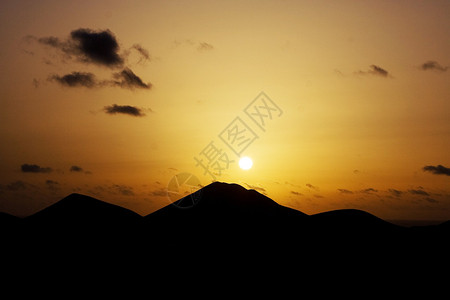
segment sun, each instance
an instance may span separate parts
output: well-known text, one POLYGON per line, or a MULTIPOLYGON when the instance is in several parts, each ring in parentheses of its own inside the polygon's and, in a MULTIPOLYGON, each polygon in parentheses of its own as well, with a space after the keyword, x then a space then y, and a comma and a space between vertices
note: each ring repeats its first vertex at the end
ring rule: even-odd
POLYGON ((249 157, 245 156, 241 158, 240 157, 239 163, 239 167, 244 170, 248 170, 252 167, 253 163, 252 159, 249 157))

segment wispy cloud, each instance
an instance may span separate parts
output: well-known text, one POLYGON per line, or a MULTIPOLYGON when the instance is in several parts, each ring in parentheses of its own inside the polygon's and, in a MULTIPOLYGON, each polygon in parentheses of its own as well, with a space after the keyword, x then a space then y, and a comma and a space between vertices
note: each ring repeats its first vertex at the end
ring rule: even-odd
POLYGON ((399 190, 393 189, 388 189, 388 192, 393 196, 397 197, 401 197, 403 194, 403 192, 399 190))
POLYGON ((412 189, 408 190, 408 192, 414 195, 430 196, 430 194, 425 191, 421 189, 412 189))
POLYGON ((61 76, 55 74, 50 76, 49 79, 51 81, 55 81, 59 83, 64 86, 71 87, 83 87, 92 88, 98 86, 98 83, 93 73, 77 72, 72 72, 72 73, 61 76))
POLYGON ((46 182, 45 183, 48 189, 54 192, 60 190, 60 187, 59 182, 52 180, 46 180, 46 182))
POLYGON ((167 197, 168 195, 167 189, 165 188, 161 188, 154 190, 149 193, 150 196, 159 197, 167 197))
POLYGON ((146 61, 152 60, 151 59, 151 57, 149 51, 141 46, 140 44, 135 44, 130 48, 135 50, 139 55, 140 56, 138 62, 137 61, 138 64, 143 63, 146 61))
POLYGON ((70 172, 83 172, 83 168, 79 167, 80 166, 73 165, 72 167, 71 165, 70 172))
POLYGON ((132 187, 124 185, 113 184, 111 187, 111 191, 112 189, 113 193, 116 193, 125 196, 134 196, 135 194, 132 187))
POLYGON ((353 192, 349 190, 345 189, 337 189, 340 193, 345 194, 353 194, 353 192))
POLYGON ((390 73, 385 69, 379 66, 373 64, 369 66, 369 70, 365 71, 360 70, 353 73, 356 75, 372 75, 386 78, 391 77, 392 77, 390 73))
POLYGON ((440 72, 445 72, 450 68, 447 66, 443 66, 438 63, 438 62, 429 60, 431 61, 424 62, 420 67, 420 69, 425 71, 432 70, 440 72))
POLYGON ((138 76, 129 68, 125 68, 120 72, 112 74, 114 79, 106 80, 97 80, 94 74, 89 72, 73 72, 62 76, 56 74, 52 75, 47 79, 50 81, 55 81, 64 86, 69 87, 84 87, 88 88, 111 87, 119 87, 132 90, 135 89, 150 89, 153 85, 150 83, 144 83, 142 79, 138 76))
POLYGON ((210 51, 214 49, 214 46, 208 43, 204 42, 200 42, 197 47, 197 50, 202 51, 210 51))
POLYGON ((424 200, 430 203, 438 203, 439 201, 435 199, 430 197, 426 197, 425 199, 424 197, 424 200))
POLYGON ((290 193, 297 196, 303 196, 303 194, 299 192, 295 191, 291 191, 290 193))
POLYGON ((23 164, 21 167, 21 171, 25 173, 49 173, 53 171, 52 168, 48 167, 40 167, 39 165, 31 164, 23 164))
POLYGON ((144 83, 140 77, 139 77, 128 68, 124 68, 121 72, 113 74, 113 75, 116 80, 111 82, 112 85, 119 86, 123 88, 134 89, 134 88, 145 89, 149 89, 153 86, 152 85, 151 83, 144 83))
POLYGON ((359 191, 361 192, 359 193, 372 194, 372 193, 376 193, 379 191, 373 188, 367 188, 359 191))
POLYGON ((308 183, 307 182, 306 187, 307 187, 314 190, 318 191, 320 189, 318 187, 308 183))
POLYGON ((198 50, 196 51, 203 52, 210 51, 214 50, 214 46, 210 43, 204 42, 205 41, 201 42, 195 41, 191 39, 186 39, 184 40, 175 40, 173 43, 174 47, 178 47, 184 45, 194 47, 198 50))
POLYGON ((6 185, 6 189, 10 191, 14 191, 25 190, 28 188, 29 184, 23 181, 19 180, 20 181, 11 182, 10 184, 6 185))
POLYGON ((247 183, 243 183, 250 189, 252 189, 256 191, 260 192, 264 194, 266 194, 266 190, 262 187, 257 186, 255 185, 251 185, 247 183))

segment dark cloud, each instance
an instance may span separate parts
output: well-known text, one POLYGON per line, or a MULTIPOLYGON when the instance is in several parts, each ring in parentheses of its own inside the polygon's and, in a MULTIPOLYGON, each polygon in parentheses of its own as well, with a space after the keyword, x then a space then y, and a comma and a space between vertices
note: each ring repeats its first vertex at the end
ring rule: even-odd
MULTIPOLYGON (((139 63, 150 60, 150 52, 139 44, 135 44, 130 48, 120 53, 120 49, 119 44, 114 34, 109 30, 94 30, 85 28, 81 28, 72 31, 67 39, 63 40, 55 36, 43 37, 28 36, 24 38, 29 42, 34 41, 38 43, 58 50, 64 61, 72 59, 85 63, 99 65, 114 68, 123 68, 122 72, 113 73, 113 80, 109 80, 97 81, 93 73, 81 72, 74 72, 64 75, 53 75, 49 77, 49 80, 55 81, 63 85, 71 87, 86 87, 90 88, 94 87, 115 86, 130 89, 149 89, 152 87, 151 83, 146 83, 132 71, 127 67, 123 67, 132 48, 139 54, 139 63)), ((52 63, 49 59, 47 63, 52 63)))
POLYGON ((299 192, 295 191, 291 191, 291 194, 298 196, 303 196, 303 194, 299 192))
POLYGON ((337 189, 340 193, 345 194, 353 194, 353 192, 349 190, 345 189, 337 189))
POLYGON ((120 52, 120 46, 114 34, 109 30, 94 30, 86 28, 82 28, 71 31, 69 38, 62 40, 60 38, 52 36, 39 38, 32 36, 27 36, 26 41, 36 41, 41 44, 57 49, 64 55, 64 58, 70 59, 74 58, 78 61, 111 67, 122 67, 129 54, 131 49, 136 51, 139 56, 138 64, 151 59, 149 51, 137 43, 127 50, 120 52))
POLYGON ((118 43, 113 33, 109 30, 99 31, 95 31, 88 29, 81 28, 71 32, 71 38, 74 42, 75 48, 74 50, 78 50, 81 60, 87 62, 91 62, 107 66, 121 66, 125 60, 118 54, 119 48, 118 43))
POLYGON ((97 80, 94 74, 89 72, 74 72, 61 76, 56 74, 52 75, 47 79, 50 81, 55 81, 64 86, 69 87, 80 87, 95 88, 99 87, 112 86, 119 87, 127 89, 133 89, 137 88, 142 89, 149 89, 152 87, 151 83, 144 83, 141 78, 134 74, 129 68, 125 68, 124 70, 118 73, 113 73, 114 80, 103 80, 101 81, 97 80))
POLYGON ((430 196, 429 193, 426 192, 426 191, 419 189, 411 189, 407 191, 410 193, 416 195, 430 196))
POLYGON ((388 78, 386 77, 391 77, 391 76, 388 71, 376 65, 370 65, 369 70, 367 71, 359 71, 355 72, 355 74, 360 75, 373 75, 388 78))
POLYGON ((21 167, 21 171, 27 173, 48 173, 52 172, 52 169, 48 167, 41 167, 37 165, 31 164, 23 164, 21 167))
POLYGON ((113 104, 112 106, 108 106, 104 107, 104 111, 108 114, 125 114, 137 117, 141 117, 146 115, 142 112, 142 109, 132 106, 125 105, 121 105, 113 104))
POLYGON ((378 75, 384 77, 386 77, 390 74, 386 70, 380 67, 375 65, 371 65, 370 68, 372 69, 368 71, 368 72, 374 75, 378 75))
POLYGON ((389 189, 388 192, 392 195, 396 197, 401 197, 403 193, 404 192, 394 189, 389 189))
POLYGON ((445 167, 441 165, 433 166, 429 165, 431 166, 427 166, 423 167, 423 171, 430 172, 433 174, 439 175, 443 175, 450 176, 450 168, 445 167))
POLYGON ((125 68, 125 69, 118 73, 114 73, 113 75, 116 80, 111 82, 112 85, 121 86, 119 87, 131 89, 137 88, 144 89, 149 89, 152 87, 151 83, 144 83, 141 78, 134 74, 131 69, 127 68, 125 68))
POLYGON ((364 189, 359 192, 363 193, 368 194, 374 193, 376 193, 379 191, 373 188, 366 188, 368 189, 364 189))
POLYGON ((64 86, 73 87, 85 87, 92 88, 96 86, 98 86, 98 84, 95 78, 95 75, 91 73, 77 72, 72 72, 71 74, 67 74, 62 76, 56 75, 56 74, 49 77, 49 80, 53 81, 57 81, 59 83, 64 86))
POLYGON ((73 166, 71 166, 70 171, 71 172, 81 172, 84 170, 80 167, 75 165, 73 166))
POLYGON ((60 50, 64 58, 70 59, 74 58, 81 62, 90 63, 111 67, 119 67, 123 65, 125 58, 119 54, 120 47, 114 34, 109 30, 100 30, 96 31, 91 29, 83 28, 71 31, 69 38, 62 40, 60 38, 52 36, 39 38, 32 36, 26 36, 27 41, 36 40, 38 43, 60 50))
POLYGON ((442 72, 446 72, 447 71, 449 67, 447 66, 445 67, 439 64, 438 62, 434 61, 428 61, 424 63, 420 66, 421 69, 425 71, 428 70, 433 70, 442 72))

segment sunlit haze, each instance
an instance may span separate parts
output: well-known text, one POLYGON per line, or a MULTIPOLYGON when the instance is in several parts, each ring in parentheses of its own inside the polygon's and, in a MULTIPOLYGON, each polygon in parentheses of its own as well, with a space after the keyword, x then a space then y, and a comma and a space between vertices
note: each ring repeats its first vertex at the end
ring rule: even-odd
POLYGON ((449 220, 450 213, 450 1, 78 1, 6 1, 0 5, 1 66, 0 95, 0 211, 20 216, 29 215, 75 192, 123 206, 145 215, 171 203, 166 188, 174 176, 181 173, 193 174, 205 186, 214 181, 233 182, 266 195, 280 204, 311 214, 341 208, 362 209, 384 219, 449 220), (241 165, 240 158, 246 156, 252 159, 241 165))

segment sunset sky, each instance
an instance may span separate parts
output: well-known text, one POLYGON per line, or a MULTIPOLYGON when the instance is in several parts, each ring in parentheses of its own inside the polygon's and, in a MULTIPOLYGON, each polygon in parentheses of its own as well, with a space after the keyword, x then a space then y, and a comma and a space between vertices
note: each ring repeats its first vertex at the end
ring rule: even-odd
POLYGON ((237 183, 265 194, 279 203, 309 214, 344 208, 362 209, 385 219, 450 220, 450 1, 131 1, 41 1, 5 0, 0 5, 0 123, 0 211, 22 216, 30 215, 75 191, 129 208, 143 215, 169 204, 167 187, 172 177, 180 173, 194 174, 204 186, 215 180, 237 183), (239 168, 239 155, 253 159, 253 167, 247 171, 239 168), (204 167, 214 151, 218 151, 208 169, 204 167))

